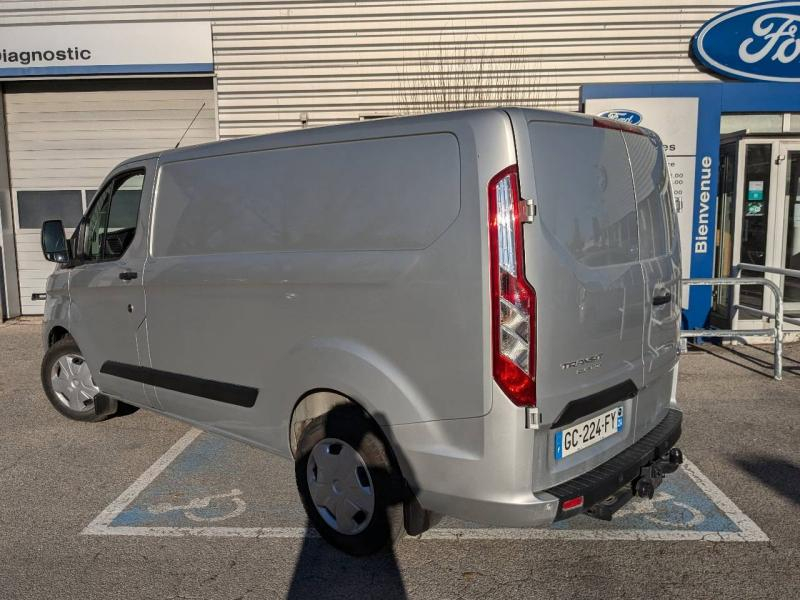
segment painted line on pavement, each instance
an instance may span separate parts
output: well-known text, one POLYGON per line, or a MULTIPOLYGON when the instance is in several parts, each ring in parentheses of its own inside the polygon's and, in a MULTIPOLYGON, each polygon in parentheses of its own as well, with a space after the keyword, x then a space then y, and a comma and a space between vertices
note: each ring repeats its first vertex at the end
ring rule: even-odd
MULTIPOLYGON (((592 540, 649 541, 768 542, 768 536, 692 463, 686 459, 682 467, 685 473, 728 518, 738 527, 739 531, 696 531, 629 529, 577 530, 522 528, 435 528, 413 539, 432 540, 559 540, 571 541, 592 540)), ((116 499, 110 504, 81 532, 85 535, 172 537, 228 537, 286 539, 296 539, 319 536, 315 530, 304 527, 231 527, 215 526, 193 527, 133 526, 112 526, 112 522, 203 432, 193 427, 185 434, 116 499)))
POLYGON ((153 464, 115 500, 104 509, 81 533, 85 534, 107 534, 113 520, 186 449, 202 432, 200 429, 192 428, 183 436, 153 464))

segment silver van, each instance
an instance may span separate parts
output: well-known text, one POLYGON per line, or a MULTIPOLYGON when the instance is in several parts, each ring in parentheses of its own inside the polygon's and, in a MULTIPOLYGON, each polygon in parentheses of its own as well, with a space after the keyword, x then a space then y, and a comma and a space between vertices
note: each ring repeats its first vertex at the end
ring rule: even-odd
POLYGON ((58 220, 44 223, 41 241, 46 258, 60 264, 47 283, 42 384, 55 409, 77 421, 98 421, 116 412, 119 401, 149 409, 295 460, 298 489, 310 520, 328 542, 353 555, 377 551, 405 531, 418 535, 443 515, 500 526, 539 527, 582 513, 606 520, 634 495, 648 496, 680 462, 681 413, 675 404, 680 316, 680 254, 668 173, 660 140, 648 130, 584 115, 512 108, 468 111, 349 124, 207 144, 133 158, 113 169, 69 240, 58 220))

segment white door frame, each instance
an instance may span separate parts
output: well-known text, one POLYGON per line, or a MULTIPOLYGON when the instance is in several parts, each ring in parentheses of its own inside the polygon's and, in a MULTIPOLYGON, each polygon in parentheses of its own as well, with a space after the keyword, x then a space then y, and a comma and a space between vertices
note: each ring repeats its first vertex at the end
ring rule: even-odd
MULTIPOLYGON (((771 144, 771 158, 769 194, 765 200, 768 204, 767 227, 767 236, 765 252, 765 265, 782 267, 785 263, 785 253, 786 227, 789 206, 786 200, 786 170, 788 162, 785 158, 788 151, 800 150, 800 141, 770 137, 744 137, 738 141, 733 255, 735 264, 741 263, 741 248, 745 194, 745 173, 746 149, 747 145, 771 144), (783 160, 778 160, 779 156, 784 156, 783 160)), ((731 325, 733 329, 763 329, 766 318, 742 311, 734 311, 731 325)), ((771 291, 764 289, 762 310, 773 313, 775 309, 774 297, 771 291)), ((783 289, 783 276, 765 273, 765 277, 783 289)), ((732 293, 733 304, 738 305, 740 301, 740 286, 735 286, 732 293)), ((784 325, 787 330, 799 329, 790 325, 784 325)))
MULTIPOLYGON (((773 264, 777 264, 783 267, 786 263, 788 218, 791 200, 788 196, 787 186, 789 182, 787 178, 789 165, 788 152, 800 152, 800 140, 787 140, 778 142, 777 173, 777 182, 776 191, 777 197, 776 212, 779 216, 781 226, 775 230, 775 239, 776 247, 773 259, 773 264)), ((784 310, 790 310, 795 311, 800 310, 800 301, 784 305, 784 310)), ((783 291, 785 276, 776 276, 779 281, 776 281, 783 291)), ((787 329, 793 329, 792 325, 786 325, 787 329)))

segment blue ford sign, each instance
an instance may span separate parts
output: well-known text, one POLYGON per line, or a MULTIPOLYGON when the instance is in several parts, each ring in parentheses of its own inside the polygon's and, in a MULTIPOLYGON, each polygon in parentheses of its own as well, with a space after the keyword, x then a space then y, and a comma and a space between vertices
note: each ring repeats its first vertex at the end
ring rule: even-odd
POLYGON ((615 109, 601 112, 598 116, 614 120, 616 120, 628 123, 632 125, 638 125, 642 120, 642 115, 639 113, 631 110, 619 109, 615 109))
POLYGON ((765 2, 737 8, 721 14, 705 23, 692 38, 692 52, 699 61, 713 71, 738 79, 780 82, 800 82, 800 1, 788 2, 765 2))

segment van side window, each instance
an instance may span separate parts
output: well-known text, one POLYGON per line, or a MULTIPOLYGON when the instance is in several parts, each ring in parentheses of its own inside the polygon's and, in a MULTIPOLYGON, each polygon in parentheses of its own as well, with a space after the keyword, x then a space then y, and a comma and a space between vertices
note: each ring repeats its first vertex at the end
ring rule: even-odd
POLYGON ((98 260, 102 254, 102 241, 106 226, 110 206, 111 190, 110 185, 97 199, 94 203, 91 211, 86 222, 83 238, 83 258, 87 260, 98 260))
POLYGON ((114 180, 97 198, 87 219, 83 239, 83 257, 87 260, 115 260, 122 256, 134 238, 138 219, 138 214, 144 179, 144 172, 137 172, 124 175, 114 180))

